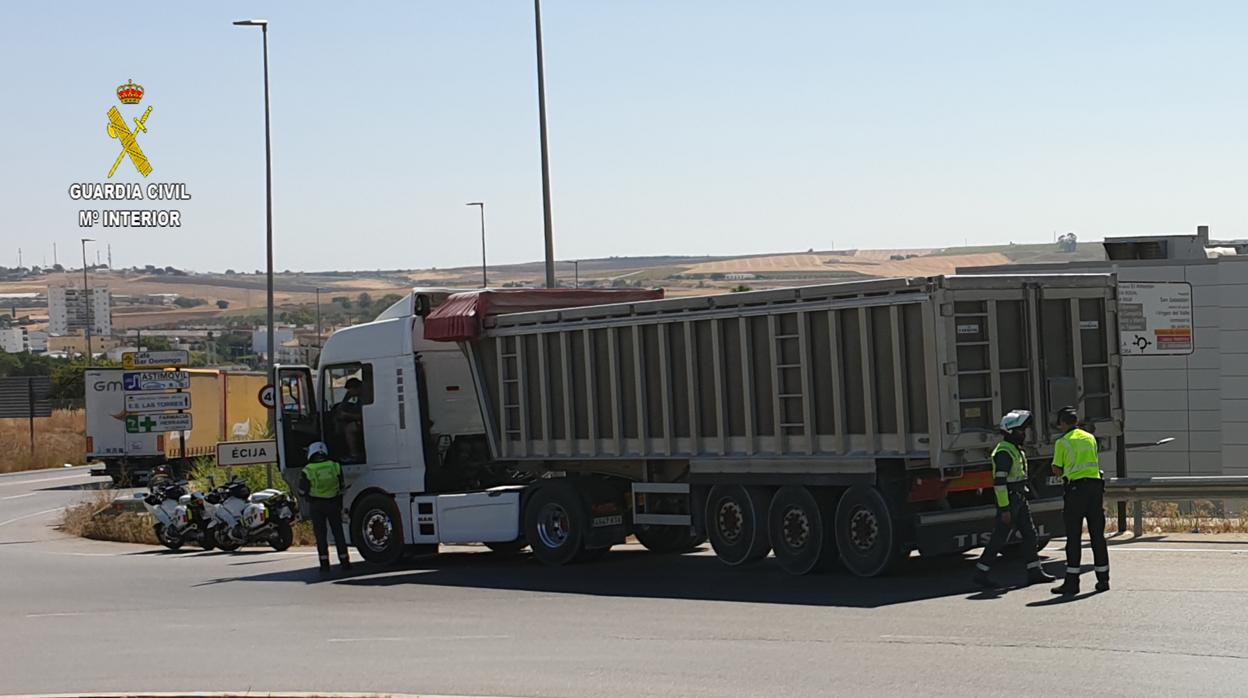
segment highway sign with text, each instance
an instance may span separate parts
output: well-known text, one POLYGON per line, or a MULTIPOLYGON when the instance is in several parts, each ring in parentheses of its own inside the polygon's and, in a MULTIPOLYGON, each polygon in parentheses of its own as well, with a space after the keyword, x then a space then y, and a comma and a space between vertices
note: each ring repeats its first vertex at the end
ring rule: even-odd
POLYGON ((178 431, 189 431, 192 427, 191 413, 164 413, 166 414, 130 415, 125 418, 127 433, 156 433, 178 431))
POLYGON ((228 466, 275 463, 278 459, 277 444, 275 440, 219 442, 216 448, 218 466, 228 466))
POLYGON ((1130 282, 1120 281, 1118 285, 1118 310, 1120 349, 1122 355, 1186 355, 1194 352, 1194 321, 1192 288, 1189 282, 1130 282))
POLYGON ((183 371, 139 371, 123 373, 123 389, 127 392, 135 392, 184 389, 190 388, 190 375, 183 371))
POLYGON ((121 359, 122 369, 180 367, 189 363, 189 352, 185 350, 173 350, 169 351, 153 351, 123 352, 121 359))
POLYGON ((125 395, 125 412, 130 413, 151 413, 190 409, 191 401, 191 394, 183 392, 177 393, 154 393, 150 394, 138 393, 125 395))

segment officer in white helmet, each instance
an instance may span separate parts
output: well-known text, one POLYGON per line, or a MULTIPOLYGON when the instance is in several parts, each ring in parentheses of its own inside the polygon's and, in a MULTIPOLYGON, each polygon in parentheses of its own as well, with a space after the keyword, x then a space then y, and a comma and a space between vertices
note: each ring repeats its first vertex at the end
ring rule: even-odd
POLYGON ((317 549, 320 571, 325 575, 330 569, 328 535, 332 533, 336 545, 339 562, 343 570, 350 570, 349 554, 342 525, 343 493, 346 487, 340 463, 329 458, 329 448, 322 442, 315 442, 308 447, 306 464, 301 472, 299 491, 307 500, 317 549))
POLYGON ((1006 414, 1000 422, 1001 440, 992 452, 993 490, 997 511, 994 528, 989 542, 977 563, 974 583, 985 588, 998 588, 998 584, 990 575, 992 565, 1013 532, 1017 530, 1021 536, 1022 556, 1027 570, 1027 585, 1055 580, 1042 569, 1038 554, 1037 536, 1027 500, 1027 484, 1028 478, 1027 459, 1022 449, 1033 414, 1026 410, 1016 409, 1006 414))

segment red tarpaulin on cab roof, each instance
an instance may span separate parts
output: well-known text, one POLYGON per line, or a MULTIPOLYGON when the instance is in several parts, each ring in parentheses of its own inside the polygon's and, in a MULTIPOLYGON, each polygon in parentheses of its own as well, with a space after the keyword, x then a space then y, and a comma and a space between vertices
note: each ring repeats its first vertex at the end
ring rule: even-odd
POLYGON ((464 292, 452 296, 424 319, 424 338, 436 341, 466 341, 475 339, 480 335, 485 317, 492 315, 663 299, 663 290, 567 289, 501 289, 464 292))

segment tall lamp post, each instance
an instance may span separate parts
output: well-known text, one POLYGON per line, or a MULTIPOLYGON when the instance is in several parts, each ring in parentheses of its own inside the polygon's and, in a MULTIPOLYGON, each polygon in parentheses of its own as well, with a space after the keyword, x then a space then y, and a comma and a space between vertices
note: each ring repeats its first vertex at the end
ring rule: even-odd
POLYGON ((321 308, 320 294, 321 290, 318 286, 315 290, 316 305, 315 320, 317 340, 316 339, 317 355, 317 363, 319 367, 319 358, 323 340, 322 339, 321 308))
POLYGON ((542 178, 544 222, 546 288, 552 288, 556 286, 550 187, 545 85, 540 4, 540 0, 534 0, 537 75, 542 178))
POLYGON ((481 231, 482 265, 482 288, 488 288, 488 281, 486 255, 486 236, 484 212, 484 202, 470 202, 465 205, 478 207, 480 211, 481 231))
MULTIPOLYGON (((266 247, 267 269, 267 320, 266 335, 267 367, 268 381, 276 386, 276 376, 274 372, 275 356, 274 299, 272 212, 272 195, 270 117, 267 39, 267 20, 259 19, 233 21, 234 26, 259 27, 262 33, 265 132, 266 200, 266 247)), ((270 410, 270 422, 272 422, 272 414, 270 410)))
POLYGON ((87 259, 85 251, 85 245, 89 242, 94 242, 94 239, 85 238, 81 238, 83 269, 83 301, 86 308, 86 319, 85 334, 87 354, 87 367, 93 366, 92 333, 92 301, 88 278, 88 270, 87 259))
MULTIPOLYGON (((266 338, 268 383, 275 387, 274 395, 280 395, 275 368, 274 288, 273 267, 271 148, 267 39, 267 19, 235 20, 235 26, 259 26, 262 33, 265 124, 266 206, 266 248, 267 270, 267 317, 266 338)), ((276 427, 275 408, 269 408, 269 429, 272 433, 276 427)), ((273 474, 271 465, 266 468, 268 488, 273 486, 273 474)))

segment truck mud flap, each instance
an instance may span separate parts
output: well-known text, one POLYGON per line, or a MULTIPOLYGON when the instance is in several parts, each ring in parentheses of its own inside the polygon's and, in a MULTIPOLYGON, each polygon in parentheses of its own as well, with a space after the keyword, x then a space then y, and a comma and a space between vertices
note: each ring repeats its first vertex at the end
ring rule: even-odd
MULTIPOLYGON (((919 514, 915 519, 916 546, 922 555, 929 556, 953 554, 984 546, 990 540, 995 518, 995 509, 992 505, 954 511, 919 514)), ((1062 510, 1063 503, 1061 498, 1031 500, 1030 506, 1038 537, 1042 539, 1063 536, 1062 510)), ((1021 540, 1020 534, 1016 531, 1011 531, 1010 544, 1021 540)))

